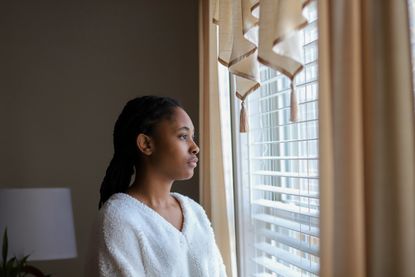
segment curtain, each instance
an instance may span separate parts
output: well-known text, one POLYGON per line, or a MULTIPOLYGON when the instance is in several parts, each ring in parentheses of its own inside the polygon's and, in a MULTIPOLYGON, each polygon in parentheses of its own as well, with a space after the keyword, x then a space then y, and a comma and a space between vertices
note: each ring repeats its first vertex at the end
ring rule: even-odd
POLYGON ((224 149, 225 141, 223 140, 224 126, 223 121, 221 118, 221 99, 219 93, 216 28, 211 22, 212 18, 213 5, 212 1, 206 0, 199 0, 199 80, 200 86, 199 90, 200 150, 200 203, 204 208, 212 224, 212 228, 214 229, 216 242, 221 253, 225 264, 228 277, 237 277, 234 214, 233 189, 232 183, 229 180, 229 170, 226 169, 228 165, 229 159, 224 159, 224 154, 231 149, 224 149))
POLYGON ((415 236, 414 115, 411 76, 411 62, 407 5, 406 0, 354 0, 340 1, 318 0, 319 26, 319 73, 320 145, 321 253, 321 277, 342 276, 409 276, 415 276, 415 236))

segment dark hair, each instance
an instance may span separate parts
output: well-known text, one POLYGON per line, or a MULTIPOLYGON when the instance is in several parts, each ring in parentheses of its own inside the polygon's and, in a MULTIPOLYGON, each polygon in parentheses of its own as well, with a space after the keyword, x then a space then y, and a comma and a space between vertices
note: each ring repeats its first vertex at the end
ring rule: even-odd
POLYGON ((128 101, 118 118, 115 124, 113 135, 114 155, 108 167, 100 189, 100 195, 99 208, 115 193, 120 192, 124 192, 128 189, 134 169, 134 165, 139 161, 141 153, 136 144, 136 138, 141 133, 152 135, 155 127, 160 121, 166 118, 170 119, 176 107, 181 107, 180 103, 176 100, 169 97, 151 96, 141 96, 128 101))

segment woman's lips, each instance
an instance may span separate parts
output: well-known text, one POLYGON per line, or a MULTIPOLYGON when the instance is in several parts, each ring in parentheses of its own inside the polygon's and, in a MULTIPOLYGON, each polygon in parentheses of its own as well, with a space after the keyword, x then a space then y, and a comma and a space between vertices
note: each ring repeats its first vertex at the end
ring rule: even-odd
POLYGON ((197 165, 198 159, 197 158, 193 158, 189 160, 188 163, 194 167, 198 166, 197 165))

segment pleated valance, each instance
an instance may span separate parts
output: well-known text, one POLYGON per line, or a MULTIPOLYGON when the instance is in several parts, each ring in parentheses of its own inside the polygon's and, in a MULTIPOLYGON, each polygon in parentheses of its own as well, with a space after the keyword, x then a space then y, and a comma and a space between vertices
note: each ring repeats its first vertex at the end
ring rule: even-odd
POLYGON ((259 68, 259 63, 278 71, 287 76, 291 81, 291 112, 290 121, 297 122, 297 103, 294 82, 294 78, 303 68, 302 49, 299 38, 299 30, 307 25, 307 21, 301 12, 311 0, 216 0, 216 4, 213 19, 213 23, 217 24, 219 32, 218 37, 219 42, 218 61, 229 68, 230 72, 235 76, 236 84, 236 96, 242 101, 240 117, 240 132, 248 132, 248 122, 245 109, 245 101, 248 95, 260 87, 259 68))

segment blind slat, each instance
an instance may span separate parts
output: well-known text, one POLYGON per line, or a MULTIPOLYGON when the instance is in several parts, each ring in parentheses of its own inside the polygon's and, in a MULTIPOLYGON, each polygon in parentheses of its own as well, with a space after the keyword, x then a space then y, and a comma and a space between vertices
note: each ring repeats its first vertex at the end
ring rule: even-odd
POLYGON ((257 273, 259 274, 255 274, 252 276, 257 277, 275 277, 271 274, 265 273, 257 273))
POLYGON ((251 173, 255 175, 274 176, 287 177, 298 178, 313 179, 317 179, 320 178, 316 175, 311 175, 309 176, 305 175, 301 175, 297 172, 287 172, 271 171, 260 170, 256 171, 254 171, 251 173))
POLYGON ((259 156, 255 157, 251 157, 252 160, 318 160, 318 157, 316 156, 259 156))
POLYGON ((290 195, 318 199, 319 197, 319 193, 314 192, 302 191, 297 189, 285 188, 275 186, 265 185, 255 185, 251 188, 258 190, 261 190, 269 192, 273 192, 290 195))
POLYGON ((296 122, 292 122, 284 124, 277 124, 270 127, 253 128, 251 129, 250 130, 251 133, 257 131, 264 131, 270 129, 279 128, 288 126, 293 125, 298 125, 298 124, 314 122, 318 122, 318 119, 311 119, 307 120, 300 120, 296 122))
POLYGON ((288 263, 304 270, 305 271, 315 274, 318 274, 319 270, 319 265, 299 256, 284 250, 277 248, 276 248, 271 245, 267 243, 257 243, 256 245, 255 243, 255 248, 263 251, 288 263))
POLYGON ((274 201, 265 199, 257 199, 252 202, 252 204, 261 206, 266 207, 273 208, 279 210, 285 211, 305 216, 318 218, 319 217, 319 213, 311 210, 308 208, 306 208, 290 204, 283 203, 278 201, 274 201))
POLYGON ((259 231, 259 235, 261 235, 267 238, 275 240, 279 242, 288 246, 307 253, 317 256, 319 255, 319 250, 318 246, 313 245, 307 242, 301 241, 299 241, 299 240, 277 232, 266 229, 262 229, 264 230, 259 231))
POLYGON ((309 138, 305 139, 298 139, 284 140, 266 141, 261 141, 251 142, 252 145, 272 144, 288 143, 297 142, 301 142, 316 141, 319 139, 317 138, 309 138))
POLYGON ((290 277, 298 277, 298 274, 296 274, 293 272, 288 268, 270 259, 263 257, 259 257, 254 259, 254 262, 262 266, 275 273, 279 274, 283 276, 290 277))
MULTIPOLYGON (((290 110, 290 107, 288 106, 283 107, 274 109, 273 109, 269 111, 265 112, 261 112, 250 114, 251 119, 252 117, 261 116, 265 116, 273 114, 277 112, 286 110, 290 110)), ((310 103, 317 103, 317 100, 306 100, 308 101, 304 101, 298 102, 298 105, 302 105, 310 103)), ((290 88, 288 91, 287 89, 287 93, 289 93, 291 92, 290 88)))
POLYGON ((269 223, 288 229, 316 237, 320 236, 319 235, 319 228, 315 226, 311 226, 307 224, 303 224, 297 221, 294 221, 266 214, 260 213, 258 214, 254 214, 253 217, 255 219, 265 223, 269 223))
MULTIPOLYGON (((296 277, 301 276, 301 274, 288 267, 281 264, 269 258, 263 257, 259 257, 255 259, 254 260, 255 263, 262 266, 266 268, 274 273, 276 273, 285 277, 296 277)), ((276 275, 272 275, 270 276, 274 276, 276 275)), ((268 276, 270 275, 265 275, 268 276)))

